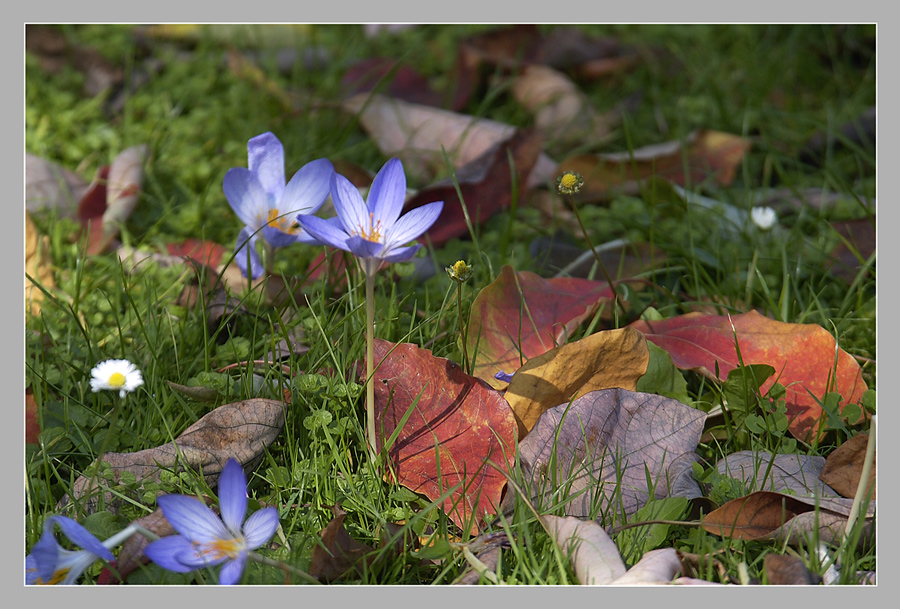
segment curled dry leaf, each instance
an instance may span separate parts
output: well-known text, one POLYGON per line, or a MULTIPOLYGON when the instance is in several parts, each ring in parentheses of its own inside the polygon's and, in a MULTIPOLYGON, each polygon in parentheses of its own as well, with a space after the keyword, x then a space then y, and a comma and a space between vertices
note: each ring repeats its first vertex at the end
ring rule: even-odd
POLYGON ((764 566, 769 585, 817 585, 822 583, 822 578, 808 569, 804 561, 800 557, 770 553, 765 555, 764 566))
POLYGON ((107 194, 106 202, 107 206, 102 216, 103 230, 105 239, 117 235, 121 227, 130 216, 137 204, 143 176, 143 167, 148 149, 146 145, 138 145, 126 149, 117 155, 110 166, 106 190, 107 194))
MULTIPOLYGON (((403 162, 407 175, 420 182, 428 182, 439 174, 446 174, 447 169, 443 150, 445 150, 454 168, 459 168, 478 158, 499 143, 513 137, 516 127, 488 119, 465 115, 433 107, 410 103, 380 95, 359 94, 346 100, 343 104, 345 110, 357 115, 363 127, 385 156, 398 156, 403 162)), ((544 154, 540 154, 528 182, 528 187, 545 183, 555 178, 556 163, 544 154)))
POLYGON ((505 396, 516 417, 519 427, 519 439, 523 438, 533 427, 542 413, 549 409, 596 390, 618 387, 634 391, 638 380, 646 372, 649 361, 649 352, 646 341, 641 333, 631 328, 623 328, 599 332, 574 342, 563 345, 530 359, 514 373, 505 396))
MULTIPOLYGON (((812 540, 839 545, 843 539, 853 500, 842 498, 804 498, 767 491, 759 491, 730 501, 702 518, 701 526, 712 534, 744 540, 773 540, 794 545, 809 544, 812 540)), ((875 502, 870 502, 866 511, 863 533, 860 537, 859 545, 865 545, 874 539, 873 519, 875 511, 875 502)))
MULTIPOLYGON (((542 505, 550 501, 557 505, 561 497, 570 499, 565 505, 566 515, 584 517, 596 514, 608 528, 623 523, 649 500, 651 489, 655 498, 677 496, 692 498, 701 496, 699 486, 693 478, 691 466, 698 458, 695 451, 703 429, 706 414, 672 399, 656 395, 615 388, 592 392, 543 412, 533 430, 519 444, 521 464, 533 498, 542 505)), ((512 505, 511 492, 504 500, 505 511, 512 505)))
POLYGON ((744 485, 749 491, 766 490, 777 492, 790 492, 800 496, 837 497, 841 495, 819 479, 826 461, 823 457, 810 455, 782 454, 772 455, 765 451, 744 450, 733 453, 722 459, 717 464, 718 473, 743 481, 744 485))
POLYGON ((32 154, 26 154, 25 161, 25 199, 26 211, 33 212, 39 209, 55 209, 61 217, 74 217, 77 204, 89 187, 87 182, 79 175, 55 163, 32 154))
MULTIPOLYGON (((266 399, 248 399, 240 402, 222 405, 204 416, 178 436, 174 442, 132 453, 104 453, 99 460, 109 464, 116 482, 120 481, 122 473, 129 472, 139 481, 147 480, 158 481, 162 469, 180 471, 188 469, 202 472, 207 484, 214 486, 225 463, 229 458, 235 458, 247 469, 253 469, 262 457, 266 449, 279 435, 284 424, 284 402, 266 399)), ((100 507, 98 493, 103 493, 103 504, 116 506, 112 492, 105 492, 94 482, 96 461, 86 469, 86 473, 75 480, 72 489, 72 497, 66 496, 59 502, 58 509, 68 509, 72 500, 80 500, 87 513, 92 513, 100 507)))
POLYGON ((621 123, 621 112, 615 111, 605 114, 598 113, 582 90, 563 73, 544 65, 530 65, 525 67, 513 82, 512 93, 518 103, 534 115, 535 125, 550 142, 564 146, 587 145, 596 146, 609 142, 612 131, 621 123))
POLYGON ((615 543, 598 523, 592 520, 584 520, 570 516, 562 517, 545 515, 540 518, 544 527, 561 550, 563 555, 569 558, 579 582, 584 585, 603 585, 612 583, 626 573, 626 568, 615 543))

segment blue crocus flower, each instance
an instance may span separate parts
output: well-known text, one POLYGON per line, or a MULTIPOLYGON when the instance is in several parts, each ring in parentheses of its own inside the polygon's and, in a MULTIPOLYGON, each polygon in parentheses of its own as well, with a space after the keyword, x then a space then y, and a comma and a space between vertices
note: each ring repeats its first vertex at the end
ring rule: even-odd
POLYGON ((150 542, 143 553, 154 562, 165 569, 176 572, 189 572, 196 569, 224 564, 219 575, 219 584, 231 585, 238 582, 248 560, 248 552, 265 544, 272 536, 279 525, 278 511, 272 507, 261 509, 244 521, 248 503, 245 474, 238 460, 229 459, 223 469, 218 482, 220 518, 198 498, 175 494, 159 496, 157 501, 165 517, 178 534, 150 542))
POLYGON ((337 217, 326 220, 313 216, 300 216, 296 219, 304 229, 317 240, 333 247, 351 252, 362 260, 367 274, 375 272, 382 262, 400 262, 410 260, 422 245, 406 245, 428 230, 441 214, 443 201, 432 202, 411 210, 401 217, 406 195, 406 179, 402 164, 399 159, 393 158, 386 163, 373 180, 366 202, 357 189, 346 177, 336 173, 332 176, 331 192, 337 217))
POLYGON ((250 261, 250 276, 256 280, 264 270, 255 246, 259 233, 272 249, 298 242, 322 244, 301 231, 294 221, 297 214, 312 214, 320 208, 328 196, 334 169, 330 161, 322 158, 303 165, 285 185, 283 146, 274 134, 268 132, 248 140, 248 168, 241 167, 229 169, 224 178, 223 189, 227 200, 245 226, 239 233, 236 246, 236 261, 243 274, 247 275, 248 246, 250 261))
POLYGON ((40 539, 32 548, 32 552, 26 557, 25 568, 26 585, 36 585, 75 584, 79 576, 99 558, 110 562, 114 557, 110 550, 130 537, 136 530, 133 526, 129 526, 102 543, 83 526, 70 518, 62 516, 52 516, 44 522, 44 530, 40 539), (65 535, 74 543, 84 549, 76 551, 63 549, 59 544, 54 534, 54 525, 58 525, 65 535))

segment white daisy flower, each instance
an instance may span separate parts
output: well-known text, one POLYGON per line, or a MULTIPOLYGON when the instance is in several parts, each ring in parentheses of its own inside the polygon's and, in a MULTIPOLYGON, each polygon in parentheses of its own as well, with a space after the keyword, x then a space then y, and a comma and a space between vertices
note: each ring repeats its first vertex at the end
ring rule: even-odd
POLYGON ((757 226, 761 230, 765 231, 770 229, 775 223, 777 218, 777 214, 773 208, 766 206, 756 206, 751 211, 751 219, 757 226))
POLYGON ((133 363, 127 360, 106 360, 97 364, 91 372, 90 384, 93 392, 104 390, 118 390, 121 398, 125 397, 127 392, 131 392, 143 384, 142 374, 133 363))

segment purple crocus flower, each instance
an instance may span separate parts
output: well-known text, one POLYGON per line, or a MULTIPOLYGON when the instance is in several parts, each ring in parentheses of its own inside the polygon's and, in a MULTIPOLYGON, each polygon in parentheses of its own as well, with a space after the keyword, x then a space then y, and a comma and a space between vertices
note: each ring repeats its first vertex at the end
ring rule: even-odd
POLYGON ((422 245, 406 245, 428 230, 441 214, 443 201, 432 202, 411 210, 401 217, 406 195, 406 179, 401 160, 393 158, 386 163, 375 177, 365 202, 356 187, 345 177, 336 173, 332 176, 331 191, 337 217, 326 220, 313 216, 300 216, 296 219, 306 231, 319 241, 336 248, 351 252, 362 260, 367 274, 375 272, 382 262, 401 262, 410 260, 422 245))
POLYGON ((243 274, 247 275, 248 245, 250 261, 250 276, 255 279, 262 274, 263 268, 255 247, 258 235, 262 234, 265 241, 272 249, 298 242, 321 245, 318 241, 303 233, 295 222, 296 214, 312 214, 322 206, 329 193, 334 168, 328 159, 319 159, 303 165, 285 185, 283 145, 272 133, 267 132, 248 140, 248 168, 240 167, 229 169, 224 178, 223 189, 229 204, 245 226, 239 233, 236 246, 236 261, 243 274))
POLYGON ((239 462, 233 458, 228 460, 222 471, 218 482, 220 518, 198 498, 175 494, 163 495, 156 499, 164 516, 179 534, 152 541, 145 549, 143 554, 165 569, 176 572, 189 572, 196 569, 224 564, 219 575, 219 584, 231 585, 238 582, 247 562, 248 552, 261 546, 271 538, 279 524, 278 511, 272 507, 263 508, 244 520, 248 503, 245 474, 239 462))
POLYGON ((115 558, 109 549, 123 542, 137 530, 131 525, 102 543, 82 525, 68 517, 60 516, 52 516, 44 522, 44 528, 41 538, 32 548, 32 552, 25 559, 25 580, 27 585, 36 585, 75 584, 80 575, 98 559, 110 561, 115 558), (54 534, 54 525, 58 525, 65 535, 74 543, 84 549, 76 551, 63 549, 59 544, 54 534))

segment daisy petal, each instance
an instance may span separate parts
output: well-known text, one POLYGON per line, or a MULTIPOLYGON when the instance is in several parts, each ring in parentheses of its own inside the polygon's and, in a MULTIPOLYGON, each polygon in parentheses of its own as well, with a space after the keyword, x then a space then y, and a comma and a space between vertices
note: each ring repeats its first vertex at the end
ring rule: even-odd
POLYGON ((218 485, 220 512, 223 521, 230 531, 236 535, 240 533, 247 507, 248 500, 246 490, 246 478, 241 464, 235 459, 229 458, 222 470, 219 478, 218 485))
POLYGON ((206 543, 221 539, 231 538, 231 534, 227 530, 218 516, 199 499, 182 495, 172 494, 158 497, 157 502, 166 518, 176 531, 191 541, 206 543))
POLYGON ((400 217, 406 197, 406 179, 401 160, 392 157, 382 168, 375 177, 369 191, 367 199, 368 203, 368 211, 373 214, 374 222, 380 221, 383 226, 389 227, 400 217))
POLYGON ((257 548, 264 544, 273 536, 279 525, 279 517, 277 509, 273 507, 268 507, 257 511, 250 516, 243 524, 243 530, 247 545, 247 549, 252 550, 257 548))
POLYGON ((268 132, 252 138, 248 142, 248 166, 250 171, 257 175, 259 181, 266 193, 273 196, 276 201, 282 196, 285 182, 284 173, 284 155, 283 146, 274 134, 268 132))

